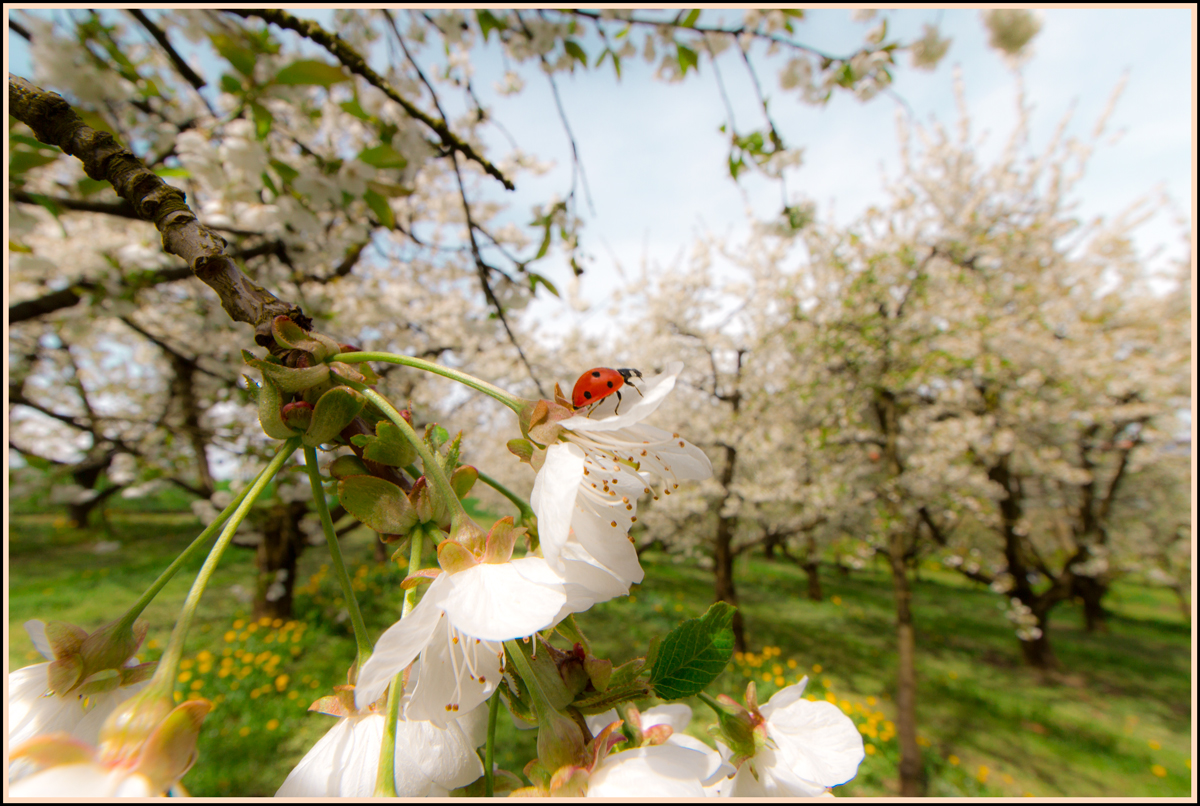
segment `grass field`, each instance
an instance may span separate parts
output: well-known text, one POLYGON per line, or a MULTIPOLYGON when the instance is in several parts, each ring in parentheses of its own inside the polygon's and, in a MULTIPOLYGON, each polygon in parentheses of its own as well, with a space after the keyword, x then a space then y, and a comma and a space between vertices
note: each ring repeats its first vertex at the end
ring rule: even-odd
MULTIPOLYGON (((1118 583, 1106 603, 1114 612, 1107 634, 1087 634, 1073 605, 1056 610, 1050 632, 1064 671, 1046 678, 1026 669, 1000 598, 947 572, 923 568, 915 588, 915 619, 918 631, 919 731, 930 796, 1040 796, 1185 797, 1191 794, 1192 696, 1192 636, 1168 591, 1118 583)), ((231 548, 201 606, 176 691, 198 693, 216 702, 200 742, 200 761, 183 783, 196 796, 269 796, 334 719, 305 711, 308 705, 344 679, 354 649, 336 585, 324 569, 324 548, 310 548, 301 559, 294 623, 246 623, 254 566, 251 552, 231 548)), ((811 678, 806 693, 838 703, 859 725, 869 750, 856 779, 834 791, 847 796, 895 795, 897 754, 890 693, 894 678, 892 595, 883 567, 842 576, 824 567, 825 602, 806 601, 803 575, 795 566, 748 556, 738 561, 738 584, 752 652, 734 659, 716 688, 740 699, 748 679, 757 683, 760 701, 806 674, 811 678)), ((21 515, 12 520, 9 548, 9 668, 41 662, 21 625, 30 618, 63 620, 92 629, 118 616, 200 529, 190 514, 113 512, 111 536, 68 528, 62 517, 21 515)), ((647 555, 645 580, 629 597, 598 606, 578 619, 598 653, 618 663, 646 651, 651 637, 704 612, 712 599, 710 571, 674 563, 667 555, 647 555)), ((362 532, 343 542, 373 637, 393 621, 399 610, 399 572, 374 564, 370 536, 362 532)), ((152 626, 142 659, 158 657, 199 561, 177 577, 144 615, 152 626)), ((515 773, 533 756, 533 731, 519 731, 501 714, 497 761, 515 773)), ((689 732, 705 740, 711 712, 695 701, 689 732)))

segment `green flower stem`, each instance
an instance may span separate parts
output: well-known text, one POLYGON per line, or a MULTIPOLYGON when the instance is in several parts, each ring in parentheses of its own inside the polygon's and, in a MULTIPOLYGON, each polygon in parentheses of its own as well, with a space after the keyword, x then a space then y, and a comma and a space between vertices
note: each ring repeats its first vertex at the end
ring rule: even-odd
POLYGON ((226 521, 249 492, 250 486, 240 491, 212 523, 208 525, 194 541, 172 562, 131 607, 119 621, 130 627, 148 605, 174 576, 182 566, 198 553, 207 542, 226 521))
POLYGON ((325 360, 330 362, 357 363, 375 361, 397 364, 421 369, 456 381, 485 394, 493 398, 519 413, 524 401, 493 385, 460 371, 419 358, 383 352, 353 352, 337 354, 325 360))
POLYGON ((356 641, 357 651, 355 670, 360 670, 372 651, 367 630, 353 590, 352 582, 345 565, 327 504, 319 470, 317 454, 315 448, 306 447, 304 451, 305 461, 316 508, 325 534, 335 575, 342 590, 348 609, 356 641))
MULTIPOLYGON (((414 430, 385 397, 366 385, 337 376, 339 381, 360 392, 397 426, 414 447, 421 458, 425 477, 432 483, 435 490, 451 513, 452 535, 457 533, 459 524, 470 519, 449 482, 435 454, 424 441, 419 438, 414 430)), ((361 355, 376 355, 365 353, 361 355)))
POLYGON ((487 738, 485 754, 485 797, 494 797, 494 755, 495 733, 500 695, 500 690, 498 686, 489 700, 488 711, 487 738))
POLYGON ((399 717, 399 708, 403 693, 403 670, 392 679, 389 689, 383 739, 381 746, 377 771, 377 779, 374 796, 396 798, 395 779, 395 762, 396 728, 399 717))
POLYGON ((696 695, 699 699, 711 707, 715 711, 719 718, 728 716, 728 711, 716 700, 704 691, 700 691, 696 695))
POLYGON ((281 446, 277 454, 255 480, 237 506, 198 574, 188 594, 165 650, 155 672, 151 688, 161 687, 168 697, 173 689, 184 647, 187 633, 194 618, 201 598, 225 550, 231 542, 236 531, 267 484, 279 471, 300 445, 301 440, 298 436, 289 439, 281 446))
MULTIPOLYGON (((425 530, 419 525, 410 532, 410 556, 406 575, 411 576, 417 573, 420 569, 425 530)), ((415 606, 419 585, 415 585, 405 591, 402 609, 402 618, 407 617, 415 606)))
POLYGON ((526 501, 497 480, 481 471, 477 470, 478 474, 478 479, 494 489, 510 500, 518 509, 520 514, 521 520, 533 523, 535 515, 532 509, 526 501))
MULTIPOLYGON (((396 797, 394 774, 395 768, 395 751, 397 723, 399 719, 399 707, 403 694, 403 670, 392 679, 389 689, 383 743, 381 747, 375 793, 376 797, 396 797)), ((419 569, 423 545, 424 531, 419 525, 410 532, 410 555, 407 575, 415 574, 419 569)), ((417 585, 405 591, 402 609, 402 619, 409 615, 416 603, 417 585)))

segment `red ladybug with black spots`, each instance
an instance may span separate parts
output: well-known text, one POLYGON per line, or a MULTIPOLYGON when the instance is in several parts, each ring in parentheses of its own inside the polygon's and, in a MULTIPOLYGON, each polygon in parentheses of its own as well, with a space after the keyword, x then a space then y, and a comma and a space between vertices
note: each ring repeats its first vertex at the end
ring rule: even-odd
POLYGON ((572 403, 576 409, 592 405, 614 394, 618 400, 617 409, 619 409, 622 388, 627 385, 642 394, 632 382, 633 377, 642 380, 642 374, 639 370, 627 368, 617 369, 599 367, 588 370, 579 377, 574 386, 572 394, 572 403))

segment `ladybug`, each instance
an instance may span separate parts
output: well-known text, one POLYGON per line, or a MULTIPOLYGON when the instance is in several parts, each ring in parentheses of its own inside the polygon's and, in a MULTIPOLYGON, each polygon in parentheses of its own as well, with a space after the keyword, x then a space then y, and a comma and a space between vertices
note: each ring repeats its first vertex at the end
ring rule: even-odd
POLYGON ((642 374, 638 369, 615 369, 599 367, 584 372, 575 383, 572 394, 572 402, 575 408, 581 408, 595 403, 615 393, 618 401, 617 407, 619 408, 621 398, 620 389, 627 384, 636 391, 640 392, 632 382, 633 375, 642 380, 642 374))

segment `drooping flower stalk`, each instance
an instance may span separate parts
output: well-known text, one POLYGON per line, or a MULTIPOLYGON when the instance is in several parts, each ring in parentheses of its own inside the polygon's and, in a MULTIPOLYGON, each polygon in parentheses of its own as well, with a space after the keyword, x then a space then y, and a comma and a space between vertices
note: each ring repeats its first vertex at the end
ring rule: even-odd
POLYGON ((346 568, 327 504, 319 470, 316 449, 305 447, 304 452, 307 470, 313 494, 314 504, 317 510, 327 542, 334 574, 337 579, 349 612, 357 649, 354 668, 357 673, 370 653, 370 643, 368 633, 353 588, 352 581, 346 568))

